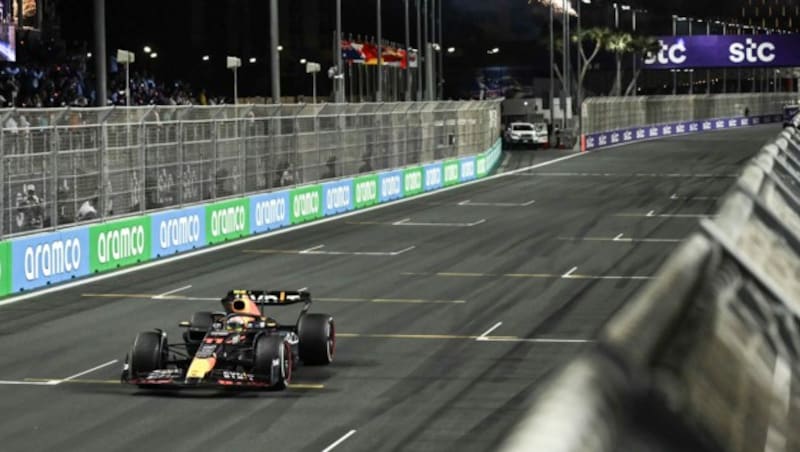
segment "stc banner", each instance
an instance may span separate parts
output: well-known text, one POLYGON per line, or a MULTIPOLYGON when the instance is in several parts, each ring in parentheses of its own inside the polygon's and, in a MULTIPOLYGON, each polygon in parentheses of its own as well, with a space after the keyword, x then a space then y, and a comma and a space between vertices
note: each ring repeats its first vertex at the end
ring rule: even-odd
POLYGON ((84 276, 90 274, 89 257, 89 227, 82 227, 17 239, 10 242, 13 262, 17 263, 13 269, 13 277, 10 267, 6 267, 4 263, 0 264, 0 281, 5 283, 4 278, 12 277, 12 290, 17 291, 27 290, 84 276))
POLYGON ((152 229, 155 235, 152 241, 152 257, 161 257, 202 247, 206 245, 205 238, 205 208, 201 206, 153 214, 151 215, 152 229))
POLYGON ((662 49, 656 54, 650 54, 644 60, 644 68, 649 69, 716 68, 779 67, 796 67, 800 66, 800 34, 780 35, 747 35, 671 36, 658 38, 662 49))

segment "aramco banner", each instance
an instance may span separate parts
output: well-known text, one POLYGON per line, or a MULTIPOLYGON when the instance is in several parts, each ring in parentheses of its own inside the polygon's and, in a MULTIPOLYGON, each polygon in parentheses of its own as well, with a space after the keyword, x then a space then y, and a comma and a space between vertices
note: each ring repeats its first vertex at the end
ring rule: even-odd
POLYGON ((648 54, 644 61, 644 68, 649 69, 716 68, 779 67, 800 67, 800 33, 789 35, 727 35, 659 37, 661 48, 657 54, 648 54))

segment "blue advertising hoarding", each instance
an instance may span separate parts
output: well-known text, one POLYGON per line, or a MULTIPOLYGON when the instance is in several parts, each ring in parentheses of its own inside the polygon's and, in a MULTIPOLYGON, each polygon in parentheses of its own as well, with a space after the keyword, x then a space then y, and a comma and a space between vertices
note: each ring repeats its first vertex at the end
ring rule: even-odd
POLYGON ((660 49, 657 53, 647 55, 644 59, 644 68, 649 69, 714 68, 788 67, 800 67, 800 53, 796 49, 800 47, 800 34, 773 34, 771 35, 706 35, 684 36, 663 36, 658 38, 660 49))
POLYGON ((459 164, 460 182, 464 182, 474 180, 477 176, 476 161, 476 157, 468 157, 460 160, 459 164))
POLYGON ((423 175, 424 189, 426 192, 440 188, 444 186, 443 167, 441 162, 430 164, 423 166, 423 175))
POLYGON ((290 191, 281 191, 279 192, 250 196, 250 226, 252 235, 273 230, 290 225, 290 191))
POLYGON ((379 174, 379 202, 382 203, 399 199, 403 197, 403 182, 404 174, 402 170, 384 172, 379 174))
POLYGON ((349 211, 354 210, 353 183, 353 179, 346 179, 323 184, 323 216, 330 216, 349 211))
POLYGON ((152 247, 152 257, 161 257, 205 246, 205 222, 205 207, 199 206, 153 214, 151 215, 152 247))
POLYGON ((45 234, 39 234, 29 237, 11 240, 12 256, 12 291, 27 290, 87 275, 90 271, 89 230, 88 226, 45 234))

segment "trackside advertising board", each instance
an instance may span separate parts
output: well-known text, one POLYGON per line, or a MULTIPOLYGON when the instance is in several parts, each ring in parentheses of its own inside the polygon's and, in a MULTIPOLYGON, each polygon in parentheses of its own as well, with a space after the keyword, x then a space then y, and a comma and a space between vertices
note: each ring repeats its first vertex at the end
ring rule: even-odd
POLYGON ((89 231, 90 271, 94 273, 124 267, 149 260, 151 256, 151 222, 149 216, 143 216, 90 226, 89 231))
POLYGON ((379 200, 378 193, 378 175, 367 175, 355 178, 353 183, 355 200, 355 209, 359 209, 371 206, 377 204, 379 200))
POLYGON ((291 224, 298 224, 315 220, 323 216, 323 190, 321 185, 312 185, 293 189, 290 193, 290 218, 291 224))
MULTIPOLYGON (((84 276, 90 274, 89 227, 81 227, 16 239, 10 242, 12 261, 18 264, 8 273, 12 280, 12 290, 17 291, 28 290, 84 276)), ((0 272, 0 280, 4 276, 0 272)))
POLYGON ((12 290, 11 284, 12 280, 12 270, 11 247, 10 242, 0 242, 0 296, 4 296, 10 293, 12 290))
POLYGON ((649 139, 661 138, 692 133, 739 128, 769 123, 781 122, 783 118, 781 114, 759 116, 709 119, 638 127, 588 134, 582 137, 581 150, 589 151, 607 147, 649 139))
POLYGON ((403 172, 403 197, 409 197, 417 195, 424 191, 423 178, 423 167, 413 167, 411 168, 406 168, 403 172))
POLYGON ((404 176, 403 171, 398 170, 396 171, 392 171, 380 173, 378 176, 379 188, 379 197, 378 202, 383 203, 403 198, 403 182, 404 176))
POLYGON ((322 185, 324 205, 323 206, 323 215, 327 217, 353 210, 355 208, 354 199, 354 192, 353 179, 338 180, 340 181, 329 182, 322 185))
MULTIPOLYGON (((104 223, 27 236, 0 242, 0 297, 16 292, 39 288, 92 274, 129 266, 159 258, 187 252, 207 246, 271 231, 421 194, 487 176, 501 157, 501 141, 497 140, 491 148, 479 155, 374 173, 291 189, 161 212, 104 223)), ((761 118, 750 118, 754 124, 761 118)))
POLYGON ((208 244, 214 244, 247 236, 250 234, 249 219, 249 213, 250 203, 247 198, 241 198, 212 204, 205 206, 206 222, 206 240, 208 244))
POLYGON ((291 225, 290 210, 290 191, 281 191, 279 192, 250 196, 250 222, 251 234, 259 234, 291 225))
POLYGON ((424 166, 424 189, 426 192, 435 190, 444 187, 443 166, 442 162, 430 164, 424 166))
POLYGON ((444 163, 443 167, 444 177, 444 186, 451 186, 459 183, 460 179, 459 160, 449 160, 444 163))
POLYGON ((152 242, 152 257, 157 258, 206 246, 206 226, 205 207, 200 206, 153 214, 151 216, 151 228, 154 234, 152 242))
POLYGON ((459 160, 460 182, 465 182, 470 181, 476 179, 477 175, 476 164, 476 157, 470 157, 459 160))

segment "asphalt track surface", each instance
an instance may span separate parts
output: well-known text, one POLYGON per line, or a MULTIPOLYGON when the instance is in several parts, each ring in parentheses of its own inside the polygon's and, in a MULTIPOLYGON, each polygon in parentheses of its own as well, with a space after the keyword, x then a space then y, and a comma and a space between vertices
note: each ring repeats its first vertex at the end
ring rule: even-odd
MULTIPOLYGON (((668 253, 697 226, 697 217, 712 213, 717 199, 729 189, 740 168, 779 129, 764 127, 666 139, 602 151, 334 221, 0 307, 0 449, 4 451, 225 450, 325 451, 391 451, 494 450, 527 407, 532 393, 548 374, 586 347, 604 323, 654 273, 668 253), (180 338, 176 324, 198 310, 220 309, 215 299, 231 288, 294 289, 307 287, 317 299, 311 311, 334 314, 339 334, 336 360, 330 367, 300 367, 294 376, 295 386, 283 392, 149 392, 117 383, 122 361, 136 333, 163 326, 176 339, 180 338)), ((564 150, 507 154, 505 170, 520 168, 570 154, 564 150)), ((297 310, 281 307, 275 317, 291 321, 297 310)))

